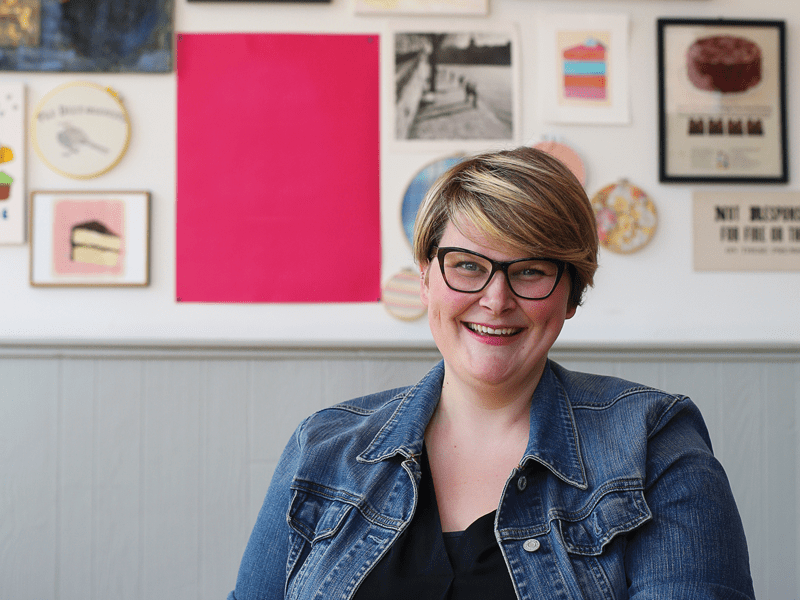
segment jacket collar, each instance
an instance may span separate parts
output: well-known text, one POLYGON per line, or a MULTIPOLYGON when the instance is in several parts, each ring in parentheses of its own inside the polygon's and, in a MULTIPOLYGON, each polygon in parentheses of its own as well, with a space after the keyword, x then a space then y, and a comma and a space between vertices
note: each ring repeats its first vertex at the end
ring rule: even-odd
MULTIPOLYGON (((528 444, 520 466, 524 466, 531 461, 541 463, 562 480, 581 489, 587 489, 588 485, 580 452, 580 444, 573 414, 567 393, 562 383, 556 376, 548 359, 541 379, 534 393, 531 410, 531 421, 528 444)), ((440 361, 414 386, 402 392, 398 397, 399 403, 395 411, 358 458, 359 462, 374 463, 399 454, 408 458, 421 455, 425 430, 439 401, 444 375, 444 362, 440 361)))

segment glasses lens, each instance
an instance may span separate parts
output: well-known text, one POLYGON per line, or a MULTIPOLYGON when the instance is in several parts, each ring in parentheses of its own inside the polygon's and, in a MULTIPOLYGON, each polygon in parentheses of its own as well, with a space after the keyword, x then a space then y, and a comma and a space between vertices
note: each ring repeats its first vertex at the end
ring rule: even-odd
POLYGON ((466 252, 450 251, 443 258, 443 271, 446 283, 455 290, 465 292, 474 292, 480 290, 487 282, 492 270, 492 266, 490 262, 478 256, 466 252))
POLYGON ((511 264, 508 269, 508 277, 511 288, 517 295, 527 298, 536 299, 548 296, 556 285, 559 269, 556 263, 543 260, 526 260, 511 264))

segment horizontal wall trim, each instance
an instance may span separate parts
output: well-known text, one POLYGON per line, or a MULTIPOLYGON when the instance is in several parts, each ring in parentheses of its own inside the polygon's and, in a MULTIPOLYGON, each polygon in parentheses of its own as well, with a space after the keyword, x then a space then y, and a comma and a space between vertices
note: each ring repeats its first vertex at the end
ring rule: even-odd
MULTIPOLYGON (((263 344, 196 341, 135 341, 18 340, 14 341, 0 341, 0 358, 81 359, 125 360, 130 359, 174 360, 322 360, 326 359, 349 360, 437 360, 441 356, 434 344, 416 343, 321 343, 309 344, 288 342, 263 344)), ((800 344, 767 344, 745 343, 717 344, 629 344, 557 343, 549 354, 554 360, 571 361, 646 362, 683 362, 702 361, 725 362, 800 362, 800 344)))

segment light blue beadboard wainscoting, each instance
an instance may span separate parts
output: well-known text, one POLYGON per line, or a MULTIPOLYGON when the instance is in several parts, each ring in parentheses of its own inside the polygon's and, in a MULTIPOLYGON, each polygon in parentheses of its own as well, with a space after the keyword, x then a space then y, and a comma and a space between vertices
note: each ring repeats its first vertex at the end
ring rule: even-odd
MULTIPOLYGON (((440 356, 428 346, 372 347, 265 347, 216 344, 0 342, 0 598, 12 600, 222 600, 234 584, 239 561, 280 451, 298 422, 310 412, 346 398, 415 382, 440 356)), ((797 415, 800 402, 800 347, 559 346, 550 355, 568 368, 615 375, 693 397, 706 418, 716 453, 728 472, 748 537, 757 596, 761 600, 800 599, 800 526, 797 415)))

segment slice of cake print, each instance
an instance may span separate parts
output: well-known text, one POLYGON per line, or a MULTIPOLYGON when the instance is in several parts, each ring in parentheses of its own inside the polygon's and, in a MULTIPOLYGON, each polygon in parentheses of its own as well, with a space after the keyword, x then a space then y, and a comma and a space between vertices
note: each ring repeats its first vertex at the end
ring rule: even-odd
POLYGON ((563 52, 564 93, 566 98, 574 98, 588 100, 607 100, 606 53, 606 47, 600 42, 593 38, 588 38, 583 44, 567 48, 563 52))

